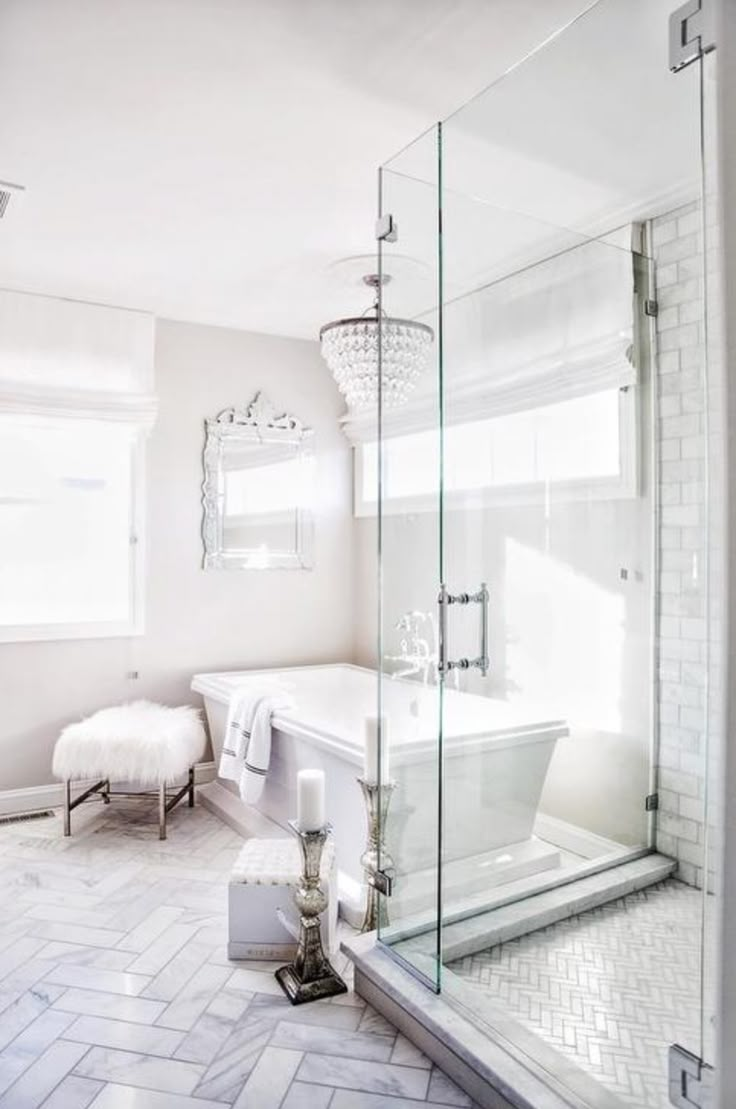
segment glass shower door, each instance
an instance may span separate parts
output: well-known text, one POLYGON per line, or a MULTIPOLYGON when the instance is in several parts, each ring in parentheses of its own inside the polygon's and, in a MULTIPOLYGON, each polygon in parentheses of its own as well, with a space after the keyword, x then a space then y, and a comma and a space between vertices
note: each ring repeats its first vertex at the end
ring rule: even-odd
POLYGON ((378 487, 377 537, 380 563, 378 651, 379 665, 379 717, 381 724, 383 832, 380 867, 392 877, 392 896, 383 900, 379 936, 412 971, 434 990, 439 990, 441 969, 440 914, 441 892, 440 861, 442 764, 442 686, 439 681, 436 607, 441 553, 441 339, 439 317, 438 195, 438 132, 432 128, 383 167, 380 173, 379 281, 381 318, 380 357, 382 383, 376 437, 357 449, 364 463, 370 463, 363 475, 366 492, 378 487), (396 349, 411 326, 429 329, 432 338, 410 390, 398 398, 390 390, 396 349))

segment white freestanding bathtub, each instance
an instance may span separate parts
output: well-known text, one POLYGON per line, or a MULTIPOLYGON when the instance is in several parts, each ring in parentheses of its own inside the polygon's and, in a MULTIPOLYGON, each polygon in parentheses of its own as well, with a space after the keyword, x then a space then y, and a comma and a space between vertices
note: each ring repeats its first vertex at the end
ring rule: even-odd
MULTIPOLYGON (((365 845, 366 821, 357 776, 363 772, 365 718, 377 715, 377 672, 350 665, 326 665, 285 669, 197 674, 190 687, 203 696, 217 766, 220 759, 230 696, 235 688, 278 686, 291 694, 292 708, 274 713, 271 762, 257 813, 239 799, 235 783, 219 780, 199 789, 204 802, 246 834, 268 830, 263 815, 283 829, 296 814, 296 775, 299 768, 322 767, 326 774, 327 817, 334 827, 342 908, 350 919, 358 913, 363 894, 360 856, 365 845)), ((494 864, 520 863, 510 876, 520 876, 558 864, 553 851, 529 851, 540 794, 557 738, 569 734, 566 723, 502 701, 445 688, 443 717, 444 775, 444 820, 443 853, 445 863, 457 863, 462 871, 467 860, 479 860, 481 880, 493 884, 494 864)), ((393 679, 383 682, 382 713, 388 725, 391 776, 397 783, 391 802, 388 838, 399 874, 415 874, 436 867, 439 691, 410 680, 393 679)))

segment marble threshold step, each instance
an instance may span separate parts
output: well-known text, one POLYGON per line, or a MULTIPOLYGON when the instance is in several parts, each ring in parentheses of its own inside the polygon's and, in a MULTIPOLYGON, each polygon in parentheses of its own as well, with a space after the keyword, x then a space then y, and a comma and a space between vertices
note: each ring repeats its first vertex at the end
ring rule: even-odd
MULTIPOLYGON (((656 853, 651 853, 642 857, 566 883, 539 893, 444 926, 442 933, 443 962, 448 963, 538 930, 659 882, 672 875, 677 865, 675 860, 656 853)), ((436 947, 436 934, 432 931, 395 944, 396 951, 412 963, 419 954, 433 955, 436 947)))

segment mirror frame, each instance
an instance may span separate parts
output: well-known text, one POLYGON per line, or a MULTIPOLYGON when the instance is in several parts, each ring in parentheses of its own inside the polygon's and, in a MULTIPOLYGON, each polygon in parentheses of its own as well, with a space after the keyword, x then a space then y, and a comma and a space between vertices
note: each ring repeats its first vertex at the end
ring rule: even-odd
POLYGON ((228 551, 224 544, 224 506, 225 492, 224 473, 221 463, 227 442, 252 443, 280 443, 297 448, 297 457, 303 465, 314 459, 311 444, 313 432, 296 417, 285 413, 280 414, 261 391, 246 408, 230 408, 222 410, 216 417, 205 420, 206 436, 202 459, 203 468, 202 497, 203 512, 202 533, 204 552, 203 569, 313 569, 313 514, 308 506, 296 506, 296 549, 269 552, 265 561, 257 563, 247 550, 228 551))

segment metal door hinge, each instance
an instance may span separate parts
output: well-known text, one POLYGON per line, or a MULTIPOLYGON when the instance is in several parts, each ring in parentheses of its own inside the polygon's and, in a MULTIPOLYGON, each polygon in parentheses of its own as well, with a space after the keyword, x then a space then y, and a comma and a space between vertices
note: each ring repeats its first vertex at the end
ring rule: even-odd
POLYGON ((376 239, 380 241, 395 243, 398 238, 398 226, 392 214, 388 213, 378 218, 376 222, 376 239))
POLYGON ((670 1102, 677 1109, 711 1109, 713 1088, 713 1068, 707 1065, 698 1057, 677 1044, 670 1046, 668 1060, 668 1085, 670 1102))
POLYGON ((644 310, 646 315, 652 317, 657 317, 659 312, 659 307, 657 299, 646 299, 644 305, 644 310))
POLYGON ((658 793, 652 793, 645 798, 645 809, 647 812, 659 810, 659 800, 658 793))
POLYGON ((714 32, 712 0, 688 0, 670 15, 669 28, 669 67, 672 72, 677 72, 712 50, 716 47, 714 32))
POLYGON ((381 870, 371 870, 366 872, 366 876, 368 883, 384 896, 391 897, 393 888, 393 873, 381 870))

